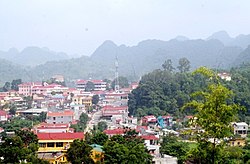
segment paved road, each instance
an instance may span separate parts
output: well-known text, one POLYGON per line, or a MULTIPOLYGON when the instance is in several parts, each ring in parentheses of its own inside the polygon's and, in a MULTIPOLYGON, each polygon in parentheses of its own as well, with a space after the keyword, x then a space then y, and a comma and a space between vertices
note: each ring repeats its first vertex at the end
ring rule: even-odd
POLYGON ((100 119, 102 114, 101 110, 98 111, 92 114, 90 121, 89 121, 85 130, 85 132, 90 132, 91 129, 93 129, 93 126, 98 124, 98 123, 100 119))

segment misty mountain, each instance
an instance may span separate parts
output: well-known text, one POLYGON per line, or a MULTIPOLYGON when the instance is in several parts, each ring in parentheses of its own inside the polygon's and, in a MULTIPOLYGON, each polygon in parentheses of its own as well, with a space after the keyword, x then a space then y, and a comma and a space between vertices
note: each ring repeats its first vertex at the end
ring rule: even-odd
POLYGON ((14 64, 11 62, 4 59, 0 59, 0 84, 2 84, 2 86, 5 82, 9 81, 10 83, 13 79, 17 79, 22 78, 28 79, 28 75, 26 69, 25 71, 25 67, 15 64, 14 64))
POLYGON ((47 61, 51 61, 55 60, 56 61, 60 60, 69 59, 69 58, 66 53, 60 52, 56 52, 52 51, 47 48, 32 47, 28 47, 19 52, 17 49, 13 48, 9 49, 9 51, 5 52, 4 51, 0 51, 0 57, 1 59, 5 59, 14 63, 27 66, 35 66, 37 65, 46 63, 47 61))
POLYGON ((240 53, 233 63, 233 66, 237 66, 245 63, 250 63, 250 46, 248 46, 245 50, 240 53))
POLYGON ((118 46, 114 43, 110 41, 105 42, 92 54, 91 59, 98 62, 107 64, 107 66, 112 67, 114 64, 117 55, 119 62, 119 72, 123 75, 129 75, 140 76, 145 73, 154 69, 162 68, 161 66, 165 60, 170 59, 173 61, 175 68, 178 64, 178 59, 185 57, 191 62, 192 69, 202 66, 206 66, 214 68, 220 67, 221 68, 227 68, 238 56, 242 50, 242 48, 233 46, 226 46, 218 40, 191 40, 179 41, 174 39, 169 41, 151 40, 147 40, 140 42, 137 46, 127 47, 123 45, 118 46))
POLYGON ((209 38, 208 36, 207 40, 216 39, 220 41, 225 45, 227 45, 231 42, 233 41, 233 37, 232 39, 226 31, 220 31, 215 33, 213 33, 209 38))
POLYGON ((228 33, 224 31, 220 31, 218 32, 217 32, 213 34, 209 37, 208 36, 207 40, 215 39, 221 41, 224 45, 229 46, 235 46, 240 47, 244 49, 248 47, 249 44, 250 46, 250 35, 242 35, 244 34, 238 35, 238 36, 234 38, 230 37, 228 33))
POLYGON ((244 49, 239 46, 235 46, 225 45, 225 42, 233 42, 236 38, 231 39, 226 33, 220 32, 205 40, 200 39, 192 40, 185 37, 178 37, 169 41, 155 40, 145 40, 134 46, 118 45, 111 41, 106 41, 97 48, 91 56, 83 56, 78 58, 68 59, 64 53, 57 53, 44 48, 30 47, 25 49, 21 52, 15 49, 11 49, 7 52, 0 52, 0 56, 11 61, 1 60, 0 68, 1 81, 16 79, 20 77, 25 81, 30 81, 45 80, 51 78, 53 75, 58 74, 64 75, 67 80, 78 79, 87 79, 89 78, 102 79, 106 78, 113 79, 115 75, 115 61, 117 56, 119 64, 119 75, 128 77, 131 80, 138 80, 140 76, 155 69, 161 69, 165 60, 171 59, 175 68, 178 66, 178 59, 185 57, 190 61, 192 70, 201 66, 207 66, 211 68, 221 68, 226 69, 241 63, 243 61, 249 61, 250 48, 244 49), (18 63, 21 65, 16 65, 12 63, 18 63), (30 66, 19 66, 24 65, 32 65, 30 66), (224 40, 223 44, 220 40, 224 40), (33 66, 38 63, 40 65, 33 66))

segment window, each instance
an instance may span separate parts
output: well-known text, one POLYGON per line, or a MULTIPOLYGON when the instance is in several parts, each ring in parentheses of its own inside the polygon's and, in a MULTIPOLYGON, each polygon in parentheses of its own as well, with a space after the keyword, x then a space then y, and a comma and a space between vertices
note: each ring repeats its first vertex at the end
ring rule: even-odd
POLYGON ((56 142, 56 147, 63 147, 63 142, 58 142, 57 144, 56 142))
POLYGON ((57 119, 55 118, 57 117, 53 117, 53 120, 57 119))
POLYGON ((46 143, 39 143, 39 147, 46 147, 46 143))
POLYGON ((47 143, 47 147, 54 147, 55 143, 47 143))
POLYGON ((238 145, 240 145, 240 142, 238 142, 238 145))

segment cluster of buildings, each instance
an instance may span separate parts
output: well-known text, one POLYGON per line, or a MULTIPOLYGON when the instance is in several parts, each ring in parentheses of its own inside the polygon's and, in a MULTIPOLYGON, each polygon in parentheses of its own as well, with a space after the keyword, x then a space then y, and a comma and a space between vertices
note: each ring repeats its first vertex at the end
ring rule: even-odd
MULTIPOLYGON (((128 88, 122 90, 118 93, 113 91, 106 90, 108 84, 100 80, 76 80, 76 88, 70 88, 62 85, 60 79, 59 83, 55 83, 49 84, 45 82, 25 82, 19 85, 18 84, 19 90, 17 91, 12 90, 7 92, 0 92, 0 105, 3 110, 0 110, 0 121, 5 122, 11 118, 17 116, 24 117, 28 115, 39 115, 46 112, 46 121, 35 126, 31 129, 38 136, 39 142, 39 147, 38 154, 39 158, 48 160, 52 164, 60 163, 68 161, 67 160, 65 153, 74 139, 84 139, 84 132, 75 132, 71 125, 78 122, 82 113, 86 113, 90 118, 96 110, 101 113, 99 118, 110 122, 110 126, 114 122, 118 124, 128 122, 128 108, 127 104, 128 100, 128 94, 137 84, 133 84, 128 88), (98 107, 93 110, 93 95, 98 95, 99 100, 98 107), (9 104, 15 105, 16 109, 16 113, 11 115, 10 111, 9 104), (92 91, 86 91, 90 82, 91 83, 92 91)), ((98 158, 93 156, 93 160, 102 160, 103 153, 100 145, 92 145, 93 149, 92 154, 99 154, 98 158)), ((1 128, 0 131, 2 132, 5 130, 1 128)), ((99 122, 95 122, 96 125, 99 122)))
MULTIPOLYGON (((4 107, 7 104, 15 104, 17 108, 16 115, 38 115, 43 112, 46 113, 46 121, 34 126, 32 130, 38 136, 39 142, 39 147, 38 154, 39 158, 46 159, 52 164, 67 162, 65 153, 74 139, 84 139, 84 132, 74 132, 74 128, 70 128, 72 124, 77 124, 82 113, 86 113, 90 118, 88 125, 96 125, 100 121, 105 121, 107 124, 109 128, 103 131, 110 137, 114 135, 124 135, 128 129, 135 130, 138 134, 138 136, 144 139, 145 145, 154 158, 155 163, 177 163, 177 159, 172 157, 162 158, 160 151, 160 143, 161 135, 168 133, 173 133, 178 135, 178 132, 171 130, 173 125, 176 124, 172 116, 168 115, 158 117, 151 115, 142 117, 140 120, 135 117, 129 116, 128 105, 128 94, 139 85, 137 83, 133 83, 127 88, 121 88, 119 91, 107 90, 109 84, 101 80, 76 80, 76 88, 71 88, 55 83, 50 84, 37 82, 26 82, 19 85, 19 90, 17 91, 0 92, 0 106, 4 107), (98 95, 99 100, 98 105, 98 109, 93 110, 93 95, 98 95), (88 86, 91 86, 91 91, 85 91, 88 86)), ((235 136, 240 136, 230 139, 230 145, 235 146, 244 146, 245 142, 244 138, 246 137, 248 130, 248 125, 242 122, 240 123, 233 123, 235 136)), ((103 155, 102 146, 93 144, 92 154, 95 161, 103 161, 103 155)), ((3 108, 6 110, 0 110, 0 122, 6 122, 11 116, 8 111, 8 108, 3 108)), ((193 116, 185 116, 184 121, 190 120, 193 116)), ((221 74, 220 77, 226 77, 226 74, 221 74)), ((5 130, 0 128, 0 132, 5 130)))

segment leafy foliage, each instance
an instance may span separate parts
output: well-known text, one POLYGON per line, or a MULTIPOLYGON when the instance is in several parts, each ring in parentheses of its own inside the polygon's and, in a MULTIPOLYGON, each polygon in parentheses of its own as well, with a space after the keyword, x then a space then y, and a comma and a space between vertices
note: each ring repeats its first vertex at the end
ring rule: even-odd
POLYGON ((97 127, 98 130, 102 132, 108 128, 107 122, 103 121, 99 121, 101 122, 98 122, 97 127))
MULTIPOLYGON (((119 86, 121 88, 125 88, 129 86, 128 79, 127 78, 123 76, 119 76, 118 78, 119 86)), ((115 86, 115 82, 117 79, 114 79, 111 84, 111 86, 114 90, 115 86)))
POLYGON ((87 163, 89 164, 94 163, 94 162, 90 156, 92 148, 92 147, 88 145, 85 141, 81 140, 74 140, 70 147, 67 151, 66 156, 67 156, 67 160, 73 164, 78 164, 87 163))
POLYGON ((41 160, 38 159, 36 153, 38 149, 38 141, 37 137, 33 132, 27 131, 16 131, 15 135, 11 136, 3 135, 3 140, 5 141, 0 143, 0 155, 4 158, 0 158, 0 162, 3 163, 20 163, 20 161, 26 161, 29 163, 37 162, 42 163, 48 163, 48 162, 41 160))
POLYGON ((72 123, 71 128, 75 128, 73 129, 77 132, 83 132, 85 129, 87 125, 87 123, 89 120, 89 118, 87 114, 86 113, 82 113, 80 116, 79 122, 77 124, 73 124, 72 123))
POLYGON ((160 151, 161 153, 177 157, 178 159, 178 163, 182 163, 186 160, 189 149, 188 143, 183 142, 179 142, 177 139, 177 137, 171 135, 167 135, 163 137, 163 140, 161 144, 160 151))
POLYGON ((231 122, 235 121, 237 115, 237 111, 240 107, 231 101, 232 97, 232 92, 221 84, 216 75, 209 70, 205 68, 201 68, 194 72, 203 74, 209 78, 209 83, 207 88, 203 91, 198 91, 192 94, 196 98, 190 102, 185 104, 183 108, 191 108, 195 109, 195 116, 191 122, 191 126, 196 130, 191 132, 194 138, 198 143, 198 147, 191 150, 191 158, 199 163, 219 163, 223 161, 222 158, 224 154, 225 144, 224 139, 232 136, 232 131, 231 122))
POLYGON ((125 134, 124 136, 118 135, 116 135, 110 138, 104 145, 103 149, 105 152, 104 159, 105 163, 123 163, 121 164, 129 163, 133 164, 135 163, 140 164, 138 163, 143 164, 152 163, 152 156, 148 153, 146 148, 143 143, 143 140, 137 137, 136 134, 138 134, 134 131, 128 130, 125 134))

